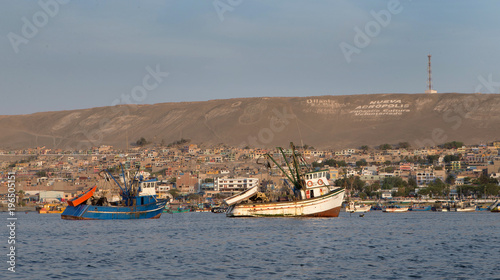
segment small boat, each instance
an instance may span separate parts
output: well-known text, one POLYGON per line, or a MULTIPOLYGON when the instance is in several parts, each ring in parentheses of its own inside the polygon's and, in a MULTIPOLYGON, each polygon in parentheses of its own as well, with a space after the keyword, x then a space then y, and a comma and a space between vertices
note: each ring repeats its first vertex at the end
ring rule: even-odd
POLYGON ((408 208, 408 211, 431 211, 432 207, 433 206, 427 205, 428 206, 422 205, 413 205, 408 208))
MULTIPOLYGON (((302 170, 307 168, 304 159, 295 149, 293 143, 291 143, 291 161, 289 161, 287 155, 282 148, 278 148, 288 168, 288 172, 283 169, 269 153, 264 156, 270 160, 281 170, 288 180, 283 180, 290 191, 293 191, 294 199, 290 201, 279 201, 273 202, 261 200, 266 195, 261 195, 257 192, 253 196, 228 206, 226 213, 226 217, 338 217, 344 196, 345 188, 330 186, 327 177, 327 170, 322 170, 303 172, 302 170)), ((268 161, 267 167, 272 166, 268 161)), ((246 196, 243 192, 240 196, 246 196)))
POLYGON ((476 210, 476 206, 472 205, 474 206, 466 206, 460 207, 455 209, 456 212, 475 212, 476 210))
POLYGON ((370 211, 371 210, 371 206, 369 205, 358 205, 353 201, 352 200, 346 208, 346 212, 351 213, 365 213, 370 211))
POLYGON ((219 206, 215 207, 214 206, 211 210, 212 213, 225 213, 227 211, 227 207, 219 206))
POLYGON ((475 212, 476 210, 476 205, 472 205, 470 202, 464 201, 459 201, 456 205, 455 211, 458 212, 475 212))
POLYGON ((409 208, 410 207, 402 207, 398 205, 390 205, 386 207, 381 211, 385 212, 389 212, 393 213, 398 212, 407 212, 409 208))
POLYGON ((371 206, 371 210, 377 211, 378 210, 383 210, 383 208, 381 204, 380 203, 376 203, 378 204, 371 206))
POLYGON ((165 207, 163 211, 163 213, 167 213, 171 214, 178 213, 183 213, 190 212, 190 210, 189 208, 179 207, 175 209, 173 209, 169 207, 165 207))
POLYGON ((36 210, 39 214, 62 214, 66 207, 64 205, 53 203, 48 203, 46 204, 45 204, 41 207, 37 207, 36 210))
POLYGON ((490 211, 489 207, 482 207, 478 205, 476 207, 476 211, 490 211))
POLYGON ((83 201, 82 198, 87 197, 90 190, 84 193, 75 199, 73 199, 73 203, 78 202, 79 204, 75 206, 68 205, 61 215, 61 219, 74 220, 98 220, 121 219, 154 219, 160 217, 167 202, 165 199, 157 199, 155 188, 157 181, 156 179, 146 180, 141 176, 137 177, 137 173, 132 180, 126 180, 122 165, 122 175, 123 181, 121 185, 108 170, 104 170, 108 176, 104 176, 107 182, 113 180, 120 189, 121 200, 114 202, 108 202, 105 196, 98 198, 92 196, 83 201))

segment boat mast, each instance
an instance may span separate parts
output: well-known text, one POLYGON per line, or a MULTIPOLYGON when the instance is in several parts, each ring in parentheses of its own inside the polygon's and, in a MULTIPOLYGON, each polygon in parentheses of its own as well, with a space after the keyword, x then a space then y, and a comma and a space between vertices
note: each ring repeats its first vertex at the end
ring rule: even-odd
POLYGON ((305 189, 305 186, 303 180, 301 180, 300 173, 299 161, 298 161, 294 145, 291 142, 292 154, 292 158, 293 162, 291 163, 288 161, 285 153, 281 147, 276 148, 280 151, 282 155, 289 170, 289 172, 286 172, 276 161, 269 153, 264 155, 266 156, 272 161, 293 184, 298 190, 305 189))
POLYGON ((265 156, 269 158, 282 172, 291 182, 295 184, 295 180, 292 178, 290 176, 276 161, 270 154, 265 154, 265 156))
POLYGON ((295 147, 293 144, 293 142, 290 143, 290 144, 292 151, 293 164, 294 164, 295 171, 298 185, 299 185, 299 189, 305 189, 304 184, 300 177, 300 169, 299 164, 296 153, 295 147))

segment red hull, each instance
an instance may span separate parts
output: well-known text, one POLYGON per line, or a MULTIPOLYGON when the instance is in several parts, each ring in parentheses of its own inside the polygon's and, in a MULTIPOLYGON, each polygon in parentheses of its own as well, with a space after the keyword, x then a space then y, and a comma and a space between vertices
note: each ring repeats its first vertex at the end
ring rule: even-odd
POLYGON ((341 207, 337 207, 335 208, 321 212, 309 215, 305 215, 305 217, 338 217, 341 209, 341 207))
POLYGON ((96 189, 96 186, 94 186, 94 187, 88 190, 88 191, 81 195, 68 201, 68 205, 75 207, 82 203, 91 197, 94 193, 96 189))

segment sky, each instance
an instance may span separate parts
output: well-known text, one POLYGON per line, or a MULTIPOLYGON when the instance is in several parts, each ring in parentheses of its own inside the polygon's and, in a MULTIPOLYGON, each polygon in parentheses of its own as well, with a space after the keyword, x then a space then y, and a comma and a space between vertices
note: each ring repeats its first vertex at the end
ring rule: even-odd
POLYGON ((49 111, 69 110, 125 104, 148 104, 246 97, 309 96, 388 93, 423 93, 427 86, 427 55, 432 54, 433 88, 439 92, 482 93, 500 93, 500 15, 500 1, 425 0, 345 1, 252 0, 92 1, 63 0, 17 1, 0 0, 0 115, 15 115, 49 111))

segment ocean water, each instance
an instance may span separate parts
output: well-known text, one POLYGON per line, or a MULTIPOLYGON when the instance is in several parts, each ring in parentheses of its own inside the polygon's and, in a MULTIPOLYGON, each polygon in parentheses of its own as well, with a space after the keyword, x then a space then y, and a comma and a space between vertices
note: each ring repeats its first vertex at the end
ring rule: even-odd
MULTIPOLYGON (((60 215, 42 215, 35 213, 18 213, 16 233, 16 273, 8 272, 7 230, 5 225, 1 231, 1 279, 14 279, 411 279, 500 279, 500 214, 487 212, 463 213, 427 212, 388 213, 373 210, 362 217, 358 214, 341 213, 338 218, 226 218, 224 214, 198 213, 164 214, 156 220, 98 221, 69 221, 60 219, 60 215)), ((7 224, 7 213, 1 213, 0 220, 7 224)))

